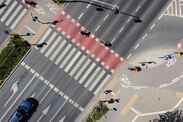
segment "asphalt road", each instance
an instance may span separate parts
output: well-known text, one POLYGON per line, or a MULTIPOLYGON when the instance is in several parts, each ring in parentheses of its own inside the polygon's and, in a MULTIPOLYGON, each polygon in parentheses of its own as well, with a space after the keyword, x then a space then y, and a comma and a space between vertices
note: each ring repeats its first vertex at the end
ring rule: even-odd
POLYGON ((1 3, 4 3, 8 6, 4 6, 6 7, 0 9, 0 19, 1 17, 0 24, 0 43, 1 47, 2 45, 8 37, 8 35, 6 35, 2 32, 5 30, 7 30, 11 33, 19 23, 23 17, 26 13, 28 8, 27 7, 24 3, 23 5, 21 0, 14 1, 10 0, 1 0, 0 4, 1 3))
MULTIPOLYGON (((65 9, 66 12, 68 13, 77 20, 86 28, 93 33, 101 40, 113 42, 111 43, 113 44, 112 49, 113 49, 123 57, 126 57, 128 51, 131 47, 138 39, 149 25, 157 16, 160 13, 164 6, 166 6, 169 1, 165 0, 160 1, 152 0, 151 1, 145 0, 136 0, 135 2, 132 0, 122 0, 118 1, 102 1, 104 2, 119 6, 121 12, 122 12, 140 17, 142 21, 141 23, 135 23, 132 18, 128 16, 119 14, 115 15, 113 11, 105 10, 100 12, 96 11, 96 7, 91 5, 92 6, 87 7, 87 5, 83 3, 68 3, 65 9)), ((108 5, 104 5, 105 7, 108 5)), ((97 2, 92 2, 95 3, 97 2)))

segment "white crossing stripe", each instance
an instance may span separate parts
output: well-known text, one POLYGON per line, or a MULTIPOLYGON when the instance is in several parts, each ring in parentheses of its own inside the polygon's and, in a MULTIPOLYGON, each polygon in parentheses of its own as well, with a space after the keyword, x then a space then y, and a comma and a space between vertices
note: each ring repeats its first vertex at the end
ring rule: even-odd
POLYGON ((64 66, 68 61, 74 53, 76 50, 76 48, 73 48, 69 54, 67 56, 61 64, 60 67, 61 68, 65 67, 64 66))
POLYGON ((48 36, 51 32, 52 30, 49 28, 45 34, 43 36, 39 42, 39 43, 43 43, 44 41, 48 36))
POLYGON ((75 73, 78 68, 84 60, 86 57, 84 54, 81 58, 72 70, 69 74, 71 76, 75 73))
POLYGON ((64 71, 67 72, 68 72, 68 71, 72 66, 75 61, 76 61, 79 56, 80 56, 81 52, 77 52, 77 54, 75 56, 68 65, 65 69, 64 71))
POLYGON ((67 52, 71 47, 71 43, 70 45, 69 43, 65 49, 58 58, 55 62, 56 66, 58 64, 67 52))
POLYGON ((99 87, 95 90, 94 94, 97 95, 98 93, 101 89, 106 83, 111 76, 111 75, 108 74, 102 82, 99 87))
POLYGON ((12 30, 14 29, 18 22, 20 22, 20 21, 27 11, 27 9, 24 9, 14 22, 10 27, 12 30))
POLYGON ((51 61, 53 61, 53 60, 56 56, 58 53, 62 48, 65 44, 66 42, 64 39, 59 46, 50 58, 51 61))
POLYGON ((81 85, 83 82, 89 74, 93 69, 94 68, 96 64, 94 63, 92 63, 92 64, 81 78, 79 82, 81 85))
POLYGON ((53 44, 46 53, 45 55, 47 58, 52 51, 57 45, 59 41, 60 41, 62 37, 59 36, 53 44))
MULTIPOLYGON (((2 14, 2 13, 5 9, 7 7, 4 7, 0 9, 0 14, 2 14)), ((9 5, 9 4, 11 0, 6 0, 5 4, 8 5, 9 5)))
POLYGON ((88 87, 88 86, 90 83, 98 73, 99 72, 101 68, 99 67, 97 67, 97 68, 88 80, 85 84, 84 86, 87 87, 88 87))
MULTIPOLYGON (((57 34, 58 33, 54 32, 46 43, 47 43, 48 46, 54 38, 55 38, 57 34)), ((42 53, 46 50, 47 46, 43 46, 40 52, 42 53)))
POLYGON ((17 2, 18 1, 14 1, 14 2, 10 7, 5 13, 3 17, 2 16, 1 20, 3 23, 6 18, 10 13, 15 6, 16 6, 17 2))
POLYGON ((85 61, 85 63, 82 68, 81 68, 77 74, 74 78, 76 80, 77 80, 84 70, 91 61, 89 58, 86 63, 85 61))
POLYGON ((94 90, 93 89, 103 76, 105 73, 105 71, 103 70, 96 79, 90 87, 89 90, 90 91, 94 90))
POLYGON ((8 22, 7 20, 5 24, 8 26, 13 19, 18 13, 22 7, 21 5, 19 6, 18 7, 12 15, 8 20, 8 22))

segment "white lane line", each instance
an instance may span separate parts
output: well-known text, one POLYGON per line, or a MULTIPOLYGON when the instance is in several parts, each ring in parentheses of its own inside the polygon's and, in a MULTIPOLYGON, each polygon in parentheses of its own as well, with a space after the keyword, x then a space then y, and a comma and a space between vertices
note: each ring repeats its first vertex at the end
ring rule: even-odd
POLYGON ((112 43, 115 41, 116 37, 114 37, 111 42, 112 43))
POLYGON ((71 76, 74 74, 79 67, 86 57, 84 54, 81 58, 72 70, 69 74, 71 76))
POLYGON ((41 50, 40 51, 41 53, 45 53, 44 52, 53 39, 56 37, 57 33, 55 32, 54 32, 46 43, 47 43, 47 46, 43 46, 41 50))
POLYGON ((39 43, 43 43, 44 41, 48 36, 51 32, 52 30, 51 31, 50 27, 40 40, 39 43))
POLYGON ((50 59, 52 62, 58 53, 63 47, 66 43, 66 40, 63 40, 59 46, 50 58, 50 59))
POLYGON ((11 7, 10 5, 10 9, 9 7, 7 11, 6 11, 4 15, 1 19, 1 20, 3 23, 6 18, 10 13, 16 5, 17 3, 17 1, 14 1, 12 5, 11 7))
POLYGON ((59 42, 59 41, 63 38, 59 36, 59 38, 58 36, 55 42, 54 40, 54 42, 47 52, 46 52, 45 56, 48 57, 50 53, 51 53, 54 48, 55 50, 55 48, 59 42))
POLYGON ((136 49, 139 47, 139 43, 133 48, 136 49))
POLYGON ((60 67, 62 69, 72 56, 76 50, 76 48, 73 48, 64 60, 61 64, 60 67))
POLYGON ((131 16, 127 21, 127 23, 131 21, 130 20, 133 18, 131 16))
POLYGON ((139 5, 135 11, 136 11, 136 12, 140 9, 141 5, 139 5))
POLYGON ((127 57, 126 59, 129 59, 130 58, 132 54, 130 53, 127 57))
POLYGON ((89 8, 91 4, 88 4, 86 8, 88 9, 89 8))
POLYGON ((20 21, 23 17, 27 11, 27 9, 24 9, 14 22, 14 23, 9 27, 13 30, 18 23, 19 21, 20 23, 20 21))
POLYGON ((104 22, 106 20, 109 15, 107 14, 103 20, 104 22))
POLYGON ((83 14, 82 12, 78 18, 78 21, 83 15, 83 14))
POLYGON ((111 76, 111 75, 108 74, 102 82, 99 87, 95 90, 94 94, 97 95, 98 93, 101 89, 106 83, 111 76))
POLYGON ((79 82, 81 85, 83 82, 89 74, 93 69, 94 68, 96 64, 94 63, 92 63, 92 64, 84 74, 81 78, 79 82))
POLYGON ((31 68, 30 71, 33 75, 35 72, 36 71, 31 68))
MULTIPOLYGON (((1 15, 3 11, 4 11, 6 7, 4 7, 0 9, 0 15, 1 15)), ((5 4, 8 6, 11 0, 6 0, 5 4)))
POLYGON ((151 31, 155 26, 155 24, 154 24, 150 27, 151 31))
POLYGON ((88 80, 85 84, 84 86, 87 87, 88 87, 88 86, 90 83, 98 73, 99 72, 101 68, 99 67, 97 67, 97 68, 88 80))
POLYGON ((52 88, 49 88, 49 89, 44 96, 40 101, 39 103, 41 104, 46 97, 48 95, 52 88))
POLYGON ((10 23, 13 19, 18 13, 22 7, 21 5, 19 6, 18 7, 12 15, 8 20, 9 21, 5 21, 7 22, 5 23, 8 27, 10 23))
POLYGON ((143 37, 144 40, 147 35, 146 33, 143 37))
POLYGON ((97 0, 92 0, 92 1, 101 3, 107 5, 114 7, 115 6, 119 8, 118 6, 114 5, 104 2, 97 0))
POLYGON ((61 106, 53 116, 50 120, 49 122, 52 122, 53 120, 63 107, 66 103, 67 101, 66 99, 63 104, 61 106))
POLYGON ((65 72, 69 72, 68 71, 72 66, 74 63, 78 58, 81 54, 81 52, 77 52, 77 53, 72 60, 64 70, 65 72))
POLYGON ((103 70, 98 76, 91 86, 90 85, 89 91, 92 91, 93 89, 103 76, 106 72, 103 70))
MULTIPOLYGON (((42 81, 45 79, 43 78, 45 77, 41 76, 38 78, 42 81)), ((31 69, 32 69, 32 68, 31 67, 31 69)))
POLYGON ((27 25, 24 27, 30 31, 35 34, 36 32, 28 26, 27 25))
POLYGON ((55 62, 56 66, 58 64, 67 52, 71 47, 71 44, 68 44, 66 48, 65 47, 65 51, 64 49, 63 51, 56 61, 55 62))
POLYGON ((5 111, 3 115, 0 119, 1 122, 2 122, 3 119, 14 105, 20 97, 21 95, 22 97, 22 95, 32 82, 34 80, 35 76, 35 74, 23 89, 22 91, 21 89, 21 91, 14 101, 13 102, 6 111, 6 113, 5 111))
POLYGON ((88 59, 83 66, 79 71, 77 74, 74 78, 76 80, 77 80, 84 70, 88 65, 91 61, 92 60, 88 59))
POLYGON ((126 26, 123 26, 119 31, 120 34, 121 32, 124 28, 126 26))
POLYGON ((94 30, 97 31, 100 27, 100 25, 98 25, 98 27, 94 30))

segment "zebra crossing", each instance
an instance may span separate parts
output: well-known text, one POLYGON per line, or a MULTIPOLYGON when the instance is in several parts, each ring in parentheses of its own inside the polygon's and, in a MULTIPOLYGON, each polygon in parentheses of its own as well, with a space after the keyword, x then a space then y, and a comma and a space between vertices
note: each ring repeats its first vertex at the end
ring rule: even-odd
POLYGON ((74 79, 79 83, 81 84, 91 92, 92 92, 96 95, 101 89, 109 79, 111 76, 111 72, 107 71, 102 65, 98 65, 92 58, 71 42, 66 40, 62 34, 58 33, 55 32, 57 31, 53 28, 49 28, 41 38, 39 42, 38 43, 46 42, 48 44, 40 49, 36 48, 38 50, 46 57, 48 58, 56 65, 67 73, 74 79))
POLYGON ((5 25, 9 26, 11 30, 12 29, 13 30, 23 17, 26 14, 27 10, 26 8, 15 0, 5 0, 4 2, 7 6, 2 8, 1 10, 0 8, 0 21, 4 23, 5 23, 5 25))
POLYGON ((168 7, 164 14, 164 15, 175 16, 179 17, 183 17, 183 0, 173 0, 172 2, 168 7))

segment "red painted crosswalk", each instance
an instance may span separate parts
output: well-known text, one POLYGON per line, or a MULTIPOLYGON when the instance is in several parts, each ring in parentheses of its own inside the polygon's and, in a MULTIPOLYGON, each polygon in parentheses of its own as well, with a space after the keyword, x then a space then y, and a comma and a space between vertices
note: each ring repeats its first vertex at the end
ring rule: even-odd
POLYGON ((123 65, 122 64, 125 62, 124 58, 123 58, 111 49, 107 47, 103 46, 103 44, 92 34, 88 37, 85 36, 80 34, 81 30, 87 30, 83 27, 75 20, 69 15, 62 11, 55 19, 59 21, 59 20, 63 19, 64 21, 61 22, 56 24, 56 26, 57 30, 62 32, 62 33, 66 35, 66 37, 70 39, 77 45, 82 49, 88 53, 88 54, 99 62, 101 62, 102 65, 112 72, 113 72, 123 65))

